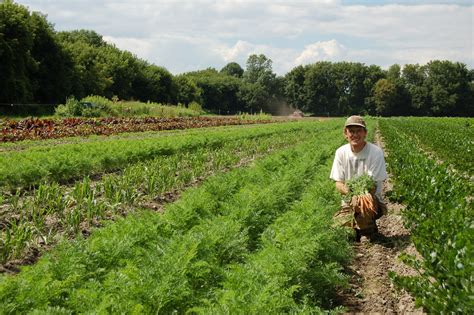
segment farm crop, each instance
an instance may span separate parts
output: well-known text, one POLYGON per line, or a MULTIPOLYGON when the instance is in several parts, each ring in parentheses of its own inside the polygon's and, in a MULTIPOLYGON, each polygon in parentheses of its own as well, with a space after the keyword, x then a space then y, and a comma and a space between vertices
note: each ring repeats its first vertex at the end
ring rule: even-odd
MULTIPOLYGON (((340 121, 328 123, 329 128, 306 134, 301 141, 258 160, 248 167, 214 175, 195 188, 188 190, 174 203, 167 205, 163 215, 145 210, 138 212, 94 232, 88 239, 65 242, 41 258, 36 265, 24 268, 16 277, 3 276, 0 281, 0 308, 6 312, 26 312, 31 311, 64 313, 75 312, 133 312, 137 313, 204 312, 208 310, 238 310, 238 306, 250 311, 267 310, 279 312, 307 311, 314 312, 333 307, 330 302, 334 287, 345 283, 340 268, 348 256, 343 231, 328 228, 332 214, 337 208, 339 199, 327 177, 334 150, 342 143, 340 121), (236 295, 247 292, 239 289, 239 278, 244 288, 260 294, 255 296, 251 293, 241 298, 236 295), (222 291, 227 287, 235 291, 222 291), (270 268, 276 262, 275 269, 270 268)), ((90 191, 79 187, 75 193, 86 199, 91 196, 90 191)))
POLYGON ((233 128, 210 130, 199 133, 192 132, 188 133, 184 132, 172 137, 163 137, 157 133, 155 137, 115 139, 59 145, 35 146, 18 151, 11 150, 0 153, 0 186, 7 186, 13 191, 19 188, 33 187, 45 181, 56 181, 64 183, 73 179, 79 179, 85 176, 118 170, 129 164, 152 159, 158 156, 166 156, 181 152, 189 152, 201 147, 217 148, 222 146, 227 142, 239 139, 257 139, 266 135, 277 133, 281 134, 310 127, 308 123, 284 123, 265 126, 260 125, 253 128, 233 128))
MULTIPOLYGON (((3 193, 0 200, 1 238, 0 256, 4 263, 24 257, 39 249, 42 255, 34 265, 22 267, 18 275, 0 275, 0 310, 4 313, 266 313, 314 313, 343 311, 335 301, 335 292, 346 285, 348 277, 343 271, 351 256, 347 232, 333 226, 332 215, 339 208, 340 198, 328 176, 335 149, 343 143, 340 120, 328 120, 199 129, 162 133, 150 132, 107 137, 74 138, 2 144, 0 175, 3 193)), ((469 145, 472 119, 379 119, 380 131, 386 146, 387 162, 396 186, 389 197, 407 206, 403 214, 421 260, 405 254, 402 259, 419 273, 414 276, 390 275, 395 283, 411 292, 427 312, 471 313, 473 288, 472 246, 473 240, 472 171, 452 155, 460 155, 469 162, 468 147, 457 144, 446 144, 437 130, 440 126, 469 145), (448 147, 457 149, 450 157, 448 147)))
MULTIPOLYGON (((292 130, 282 137, 280 132, 263 134, 258 137, 242 138, 237 137, 217 147, 209 146, 200 147, 190 152, 180 152, 167 156, 158 156, 154 159, 133 164, 117 173, 104 175, 102 179, 92 183, 88 176, 71 186, 61 187, 57 182, 42 183, 29 194, 25 193, 21 198, 17 192, 9 198, 10 204, 3 207, 2 221, 5 231, 2 237, 3 245, 0 252, 3 261, 20 257, 25 251, 39 245, 32 240, 37 238, 40 243, 49 245, 55 242, 59 230, 71 235, 98 224, 103 219, 113 217, 129 211, 130 207, 142 205, 154 209, 160 206, 160 201, 167 193, 180 190, 198 179, 246 162, 279 149, 299 143, 309 135, 334 128, 329 124, 314 130, 305 128, 292 130)), ((280 125, 283 130, 289 131, 284 126, 280 125)))
MULTIPOLYGON (((463 169, 463 162, 458 163, 459 156, 464 156, 466 149, 458 146, 458 150, 449 152, 445 149, 437 148, 434 144, 441 145, 440 133, 429 126, 437 122, 430 118, 425 121, 421 119, 412 119, 384 120, 380 121, 380 127, 388 149, 390 170, 395 177, 395 197, 407 206, 404 212, 407 226, 412 230, 412 240, 423 259, 419 260, 414 257, 405 255, 404 260, 420 273, 416 276, 404 277, 392 274, 394 281, 414 294, 418 304, 423 306, 428 312, 439 313, 471 313, 474 308, 472 297, 474 293, 473 260, 474 227, 472 197, 474 191, 472 181, 450 169, 454 165, 439 161, 433 152, 443 154, 443 159, 454 162, 455 168, 463 169), (418 146, 433 148, 429 155, 418 146), (424 130, 417 126, 425 126, 424 130)), ((466 126, 458 124, 459 120, 445 120, 439 120, 449 134, 466 134, 466 126)), ((467 139, 472 143, 472 137, 467 139)))
POLYGON ((215 291, 211 300, 206 301, 205 306, 193 308, 196 312, 205 314, 214 313, 239 313, 256 314, 261 313, 322 312, 322 308, 332 308, 331 298, 337 286, 344 286, 347 277, 340 270, 341 266, 347 263, 350 257, 349 250, 345 239, 337 229, 327 229, 332 225, 331 218, 340 201, 339 196, 334 194, 333 183, 327 180, 331 160, 327 159, 325 164, 320 164, 313 180, 308 183, 300 200, 292 204, 290 209, 268 226, 261 235, 261 244, 258 249, 248 255, 244 262, 232 264, 225 273, 222 287, 215 291))
POLYGON ((418 146, 423 149, 426 153, 434 155, 434 158, 442 160, 455 169, 468 174, 473 171, 474 159, 474 120, 466 118, 429 118, 411 117, 409 118, 403 118, 395 119, 397 128, 403 132, 411 134, 412 140, 416 141, 418 146))
POLYGON ((154 117, 132 118, 112 118, 87 118, 45 119, 29 118, 18 121, 10 120, 6 120, 0 123, 0 142, 12 142, 24 140, 59 138, 75 136, 102 135, 108 135, 126 132, 135 132, 169 130, 208 127, 230 125, 243 125, 259 123, 268 123, 273 121, 270 119, 248 119, 248 117, 204 117, 182 118, 160 118, 154 117))

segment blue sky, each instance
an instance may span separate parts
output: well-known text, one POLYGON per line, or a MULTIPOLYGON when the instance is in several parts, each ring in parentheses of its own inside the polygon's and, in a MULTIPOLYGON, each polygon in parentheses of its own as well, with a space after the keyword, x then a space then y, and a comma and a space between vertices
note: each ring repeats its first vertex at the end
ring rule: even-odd
POLYGON ((393 64, 424 63, 434 59, 445 59, 462 62, 473 68, 473 25, 474 7, 472 1, 431 1, 309 0, 197 0, 193 1, 175 0, 83 0, 79 1, 61 0, 20 0, 16 2, 26 6, 31 10, 44 13, 57 30, 91 29, 102 35, 106 41, 115 44, 118 48, 130 51, 138 57, 165 68, 175 74, 212 67, 219 69, 229 62, 236 61, 244 68, 248 55, 262 53, 273 60, 273 70, 282 76, 296 66, 324 60, 331 61, 350 61, 378 65, 385 68, 393 64))

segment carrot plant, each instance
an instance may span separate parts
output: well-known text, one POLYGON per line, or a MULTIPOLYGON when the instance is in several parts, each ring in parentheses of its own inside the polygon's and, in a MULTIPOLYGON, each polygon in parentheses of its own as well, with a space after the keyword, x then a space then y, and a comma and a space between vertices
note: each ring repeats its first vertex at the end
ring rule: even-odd
MULTIPOLYGON (((30 237, 39 239, 46 243, 51 244, 56 231, 65 231, 66 235, 73 236, 84 228, 89 229, 94 226, 99 225, 101 220, 125 213, 132 207, 136 207, 144 201, 153 201, 166 192, 182 189, 198 178, 232 167, 242 160, 252 159, 259 155, 266 155, 270 151, 299 143, 311 134, 316 134, 334 128, 335 124, 323 124, 312 130, 295 130, 283 137, 278 133, 261 136, 256 139, 238 138, 215 148, 199 148, 192 152, 182 152, 169 156, 159 156, 152 160, 134 164, 115 174, 109 174, 93 184, 87 175, 82 181, 77 181, 71 188, 60 186, 56 183, 41 183, 34 192, 32 199, 35 211, 25 218, 34 221, 35 233, 30 237), (48 241, 44 239, 43 235, 48 235, 48 241)), ((17 213, 22 209, 30 209, 30 205, 26 203, 10 209, 12 213, 17 213)), ((31 240, 23 239, 30 247, 35 243, 31 240)), ((5 247, 4 261, 10 257, 5 247)), ((19 199, 19 189, 17 195, 11 196, 19 199)))
POLYGON ((261 235, 261 248, 248 256, 244 263, 233 263, 227 268, 221 285, 212 292, 212 296, 204 301, 204 306, 192 308, 194 312, 206 314, 213 313, 246 313, 250 314, 267 313, 292 313, 309 312, 320 313, 337 305, 332 300, 337 287, 346 285, 348 279, 342 272, 343 265, 347 263, 350 256, 350 250, 343 230, 327 228, 332 225, 332 215, 339 207, 340 197, 334 193, 333 184, 327 180, 331 159, 326 159, 326 163, 319 165, 317 174, 307 187, 301 200, 293 204, 290 210, 277 218, 261 235))
MULTIPOLYGON (((324 134, 336 140, 327 144, 327 139, 320 134, 306 137, 303 142, 287 149, 281 150, 257 161, 249 168, 235 170, 211 177, 200 186, 185 192, 177 202, 167 206, 163 216, 144 211, 130 216, 93 233, 89 239, 63 244, 44 256, 35 266, 27 267, 15 277, 2 277, 0 281, 0 307, 7 312, 24 312, 34 310, 41 312, 50 312, 57 309, 67 312, 93 312, 104 313, 141 312, 182 313, 204 305, 206 300, 213 298, 213 292, 220 288, 229 266, 244 263, 252 254, 261 250, 264 245, 261 236, 278 218, 293 209, 294 205, 303 195, 306 186, 319 171, 319 165, 327 164, 335 148, 343 142, 339 128, 324 134)), ((303 303, 304 297, 295 303, 303 303)))

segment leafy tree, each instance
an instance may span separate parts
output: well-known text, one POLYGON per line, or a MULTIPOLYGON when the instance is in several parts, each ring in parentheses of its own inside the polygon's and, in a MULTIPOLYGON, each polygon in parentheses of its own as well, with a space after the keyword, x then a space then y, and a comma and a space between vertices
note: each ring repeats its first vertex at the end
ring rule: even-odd
POLYGON ((288 103, 290 106, 307 111, 308 109, 307 107, 305 85, 305 76, 307 69, 307 67, 300 65, 293 69, 285 75, 285 79, 284 94, 288 103))
POLYGON ((238 63, 234 62, 230 62, 220 70, 220 73, 239 78, 242 78, 244 71, 240 65, 238 63))
POLYGON ((243 75, 244 81, 248 84, 258 85, 254 87, 246 86, 241 93, 243 98, 243 99, 254 100, 246 104, 255 110, 264 109, 270 109, 274 103, 278 102, 280 98, 283 98, 284 92, 284 86, 281 84, 284 79, 278 79, 272 69, 272 60, 268 58, 263 54, 258 55, 254 54, 248 57, 247 62, 246 69, 243 75), (261 91, 262 97, 257 97, 257 91, 261 91), (258 104, 254 103, 258 99, 264 103, 258 104), (250 93, 246 97, 245 93, 250 93))
POLYGON ((210 68, 210 69, 192 72, 185 74, 188 78, 192 79, 201 91, 201 96, 203 108, 212 111, 222 113, 234 113, 243 109, 243 105, 239 97, 239 93, 242 82, 240 79, 217 72, 215 69, 210 68))
POLYGON ((103 39, 101 35, 96 32, 92 30, 86 30, 82 29, 80 30, 66 31, 58 33, 58 37, 60 41, 70 42, 71 43, 82 42, 94 47, 98 48, 107 46, 107 43, 103 39))
POLYGON ((471 99, 470 90, 470 73, 464 64, 457 62, 435 60, 430 62, 426 66, 427 78, 425 82, 429 90, 431 102, 431 113, 436 116, 443 115, 469 115, 469 110, 472 114, 471 106, 468 104, 471 99))
POLYGON ((162 67, 150 64, 141 60, 134 61, 138 64, 138 71, 136 76, 132 83, 132 97, 142 101, 151 101, 155 102, 168 103, 172 101, 174 97, 173 92, 174 83, 173 81, 173 77, 169 71, 162 67))
POLYGON ((79 99, 89 95, 106 95, 106 91, 113 83, 113 79, 108 73, 108 68, 104 56, 100 49, 106 46, 98 43, 99 39, 97 33, 90 31, 80 30, 82 31, 62 32, 58 33, 57 37, 60 42, 73 61, 74 66, 72 84, 71 94, 75 96, 79 99))
POLYGON ((30 15, 27 9, 23 6, 16 4, 9 0, 0 2, 0 98, 0 102, 17 103, 17 102, 24 103, 32 101, 33 97, 33 91, 31 82, 29 75, 38 66, 30 54, 34 44, 34 35, 32 26, 30 22, 30 15))
POLYGON ((397 64, 393 64, 395 65, 390 66, 387 72, 387 79, 394 81, 400 79, 401 77, 401 69, 400 65, 397 64))
POLYGON ((176 86, 176 102, 181 103, 187 105, 192 102, 202 103, 201 97, 202 89, 198 87, 196 83, 190 78, 184 75, 180 75, 173 78, 176 86))
POLYGON ((130 52, 122 51, 111 45, 107 45, 98 49, 98 56, 97 63, 102 63, 104 67, 104 73, 106 77, 111 79, 111 82, 104 91, 103 95, 111 99, 115 95, 121 99, 137 98, 137 94, 134 90, 133 83, 138 76, 142 75, 143 68, 138 61, 130 52))
POLYGON ((374 99, 376 107, 376 114, 384 116, 389 116, 395 113, 398 101, 399 96, 397 92, 397 88, 395 84, 391 80, 385 79, 381 79, 375 84, 374 93, 374 99))
POLYGON ((267 109, 267 105, 269 97, 268 93, 262 85, 253 83, 244 82, 241 86, 238 95, 239 100, 244 104, 243 110, 251 112, 257 112, 262 111, 267 109))
POLYGON ((351 114, 360 114, 366 112, 364 100, 365 101, 366 96, 371 92, 366 89, 365 81, 367 73, 366 67, 361 63, 338 62, 332 65, 335 79, 338 97, 337 102, 337 113, 346 115, 351 114))
POLYGON ((48 23, 45 16, 35 12, 31 16, 30 22, 34 31, 34 39, 31 54, 37 65, 29 76, 33 86, 33 93, 35 102, 52 104, 64 101, 70 94, 72 85, 73 67, 72 61, 70 57, 56 39, 52 25, 48 23))
POLYGON ((385 72, 379 66, 375 65, 371 65, 366 68, 366 72, 365 76, 364 83, 366 94, 364 101, 365 110, 368 114, 372 115, 376 115, 376 106, 374 100, 374 92, 376 83, 381 79, 385 78, 386 76, 385 72))
POLYGON ((404 66, 402 73, 402 77, 403 83, 407 91, 410 98, 410 108, 407 112, 407 114, 420 115, 427 115, 429 111, 430 104, 429 91, 426 85, 426 77, 427 79, 426 67, 415 64, 408 64, 404 66))
POLYGON ((272 70, 272 60, 268 58, 263 54, 257 55, 253 54, 248 57, 246 69, 243 76, 244 80, 249 83, 253 83, 261 85, 267 92, 273 92, 273 88, 276 75, 272 70))
POLYGON ((319 115, 338 115, 337 104, 337 100, 338 98, 336 82, 331 62, 322 61, 324 62, 318 62, 309 66, 305 76, 305 86, 307 106, 303 109, 319 115))

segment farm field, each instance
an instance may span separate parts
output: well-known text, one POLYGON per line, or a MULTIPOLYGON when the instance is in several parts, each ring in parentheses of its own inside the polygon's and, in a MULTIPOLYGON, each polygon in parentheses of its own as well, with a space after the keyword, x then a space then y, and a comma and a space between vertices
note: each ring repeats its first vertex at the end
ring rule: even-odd
POLYGON ((250 124, 272 122, 270 119, 261 119, 260 116, 244 115, 241 117, 203 117, 181 118, 135 117, 134 118, 116 117, 88 118, 80 118, 48 119, 28 118, 17 121, 8 119, 0 121, 0 142, 13 142, 27 140, 59 138, 77 136, 100 135, 107 135, 131 132, 156 131, 208 127, 230 125, 245 125, 250 124))
POLYGON ((405 118, 401 119, 382 119, 379 126, 389 152, 387 163, 395 179, 395 189, 393 198, 407 206, 404 212, 405 222, 411 232, 413 242, 422 259, 406 255, 403 260, 416 269, 419 275, 408 277, 392 276, 396 283, 413 293, 419 304, 424 306, 429 312, 460 313, 470 313, 474 308, 472 297, 474 293, 474 268, 473 264, 474 218, 473 196, 474 192, 472 153, 474 146, 474 119, 458 118, 405 118))
MULTIPOLYGON (((106 137, 72 138, 24 141, 0 144, 1 228, 0 257, 4 274, 0 278, 0 309, 2 313, 146 313, 316 313, 345 311, 338 302, 337 292, 349 284, 345 268, 352 260, 351 235, 345 229, 333 226, 332 216, 339 208, 341 199, 328 178, 335 150, 345 142, 342 133, 343 118, 323 121, 307 120, 162 132, 131 133, 106 137)), ((395 186, 389 197, 406 205, 403 215, 422 260, 406 255, 404 260, 420 273, 416 276, 391 275, 394 283, 408 290, 427 311, 462 312, 472 310, 473 278, 472 256, 473 214, 472 152, 474 119, 458 118, 368 118, 370 137, 379 131, 386 145, 388 170, 393 174, 395 186), (442 137, 442 130, 463 141, 452 143, 442 137)))

